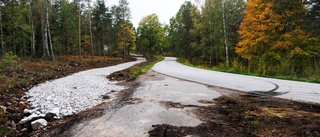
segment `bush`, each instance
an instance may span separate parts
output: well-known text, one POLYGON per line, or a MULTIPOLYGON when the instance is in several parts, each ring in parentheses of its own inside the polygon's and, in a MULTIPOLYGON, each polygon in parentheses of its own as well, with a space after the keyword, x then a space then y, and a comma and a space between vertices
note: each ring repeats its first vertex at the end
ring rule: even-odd
POLYGON ((11 72, 19 69, 19 64, 20 58, 15 55, 11 52, 7 52, 9 53, 5 53, 5 55, 1 58, 0 65, 0 71, 2 71, 11 72))

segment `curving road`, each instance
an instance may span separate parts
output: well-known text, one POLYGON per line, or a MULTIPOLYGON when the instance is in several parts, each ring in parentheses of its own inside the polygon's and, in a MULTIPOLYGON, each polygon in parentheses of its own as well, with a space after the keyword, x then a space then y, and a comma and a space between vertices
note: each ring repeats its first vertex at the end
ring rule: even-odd
POLYGON ((314 103, 320 103, 320 84, 317 84, 301 82, 283 80, 267 78, 257 77, 226 73, 206 70, 190 67, 180 64, 176 62, 176 58, 172 57, 166 57, 164 60, 156 64, 152 69, 153 70, 159 73, 178 78, 200 83, 215 86, 231 89, 247 92, 261 94, 266 95, 269 93, 278 97, 286 99, 291 99, 297 101, 309 102, 314 103))

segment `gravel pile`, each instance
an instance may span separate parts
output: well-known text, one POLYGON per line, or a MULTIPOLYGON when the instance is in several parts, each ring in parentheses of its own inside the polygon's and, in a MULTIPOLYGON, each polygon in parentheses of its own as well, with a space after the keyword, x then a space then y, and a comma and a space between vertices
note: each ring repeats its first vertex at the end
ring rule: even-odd
POLYGON ((94 69, 77 73, 69 76, 40 84, 32 88, 23 98, 27 99, 30 105, 30 107, 23 112, 31 114, 30 115, 21 120, 20 123, 24 123, 42 118, 51 119, 59 119, 64 116, 72 115, 79 112, 95 106, 99 104, 103 101, 102 97, 106 95, 111 96, 111 99, 116 96, 110 94, 114 91, 119 91, 124 89, 125 87, 116 85, 116 82, 112 82, 107 79, 106 76, 116 71, 122 70, 130 67, 145 60, 141 58, 136 61, 105 68, 94 69))

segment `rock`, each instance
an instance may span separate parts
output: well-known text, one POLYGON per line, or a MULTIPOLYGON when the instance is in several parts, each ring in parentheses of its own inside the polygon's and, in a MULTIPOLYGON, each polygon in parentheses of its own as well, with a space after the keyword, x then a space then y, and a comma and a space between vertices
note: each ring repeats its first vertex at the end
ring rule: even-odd
POLYGON ((13 104, 10 102, 6 102, 7 107, 8 106, 11 106, 13 104))
POLYGON ((27 131, 27 128, 23 128, 23 130, 22 128, 20 132, 22 132, 22 133, 27 131))
POLYGON ((43 114, 38 115, 33 113, 34 114, 32 114, 29 116, 24 118, 18 123, 23 124, 25 123, 36 119, 45 117, 45 115, 43 114))
POLYGON ((35 114, 40 115, 42 113, 40 111, 36 111, 35 114))
POLYGON ((46 112, 45 117, 46 120, 51 121, 55 119, 60 119, 60 110, 57 106, 56 108, 51 108, 46 112))
POLYGON ((44 119, 38 119, 38 120, 31 122, 32 129, 35 130, 39 129, 39 127, 47 126, 48 124, 48 122, 44 119))
POLYGON ((7 107, 0 105, 0 107, 5 113, 7 109, 7 107))
POLYGON ((40 108, 36 108, 31 110, 29 109, 24 109, 24 113, 27 113, 25 114, 29 113, 30 114, 35 113, 35 112, 40 110, 40 108))

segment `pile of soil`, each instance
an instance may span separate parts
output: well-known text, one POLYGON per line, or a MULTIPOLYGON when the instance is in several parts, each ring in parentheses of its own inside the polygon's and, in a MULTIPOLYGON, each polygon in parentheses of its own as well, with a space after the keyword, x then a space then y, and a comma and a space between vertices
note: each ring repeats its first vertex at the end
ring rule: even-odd
POLYGON ((136 58, 129 58, 125 60, 118 58, 95 58, 95 61, 88 61, 84 60, 80 63, 76 60, 65 60, 69 57, 60 57, 59 62, 43 61, 23 61, 19 62, 19 68, 11 72, 2 72, 2 77, 11 78, 15 77, 15 81, 12 82, 12 86, 8 87, 2 83, 0 90, 0 105, 1 109, 0 114, 0 136, 28 136, 32 131, 29 125, 22 125, 18 124, 19 122, 24 116, 23 110, 27 107, 28 104, 25 100, 21 99, 29 89, 38 84, 46 81, 55 79, 63 77, 77 72, 95 68, 107 67, 130 61, 134 61, 136 58))
MULTIPOLYGON (((161 136, 166 137, 182 137, 187 135, 204 136, 208 137, 213 136, 235 136, 242 137, 252 136, 256 137, 275 136, 286 136, 291 137, 295 136, 318 137, 320 136, 320 104, 311 104, 292 101, 271 97, 267 98, 251 97, 240 95, 245 93, 235 92, 213 100, 215 104, 207 107, 191 106, 195 108, 195 113, 202 120, 206 122, 196 127, 178 127, 170 125, 155 125, 153 130, 148 132, 151 137, 157 137, 161 136)), ((181 105, 170 105, 172 106, 187 107, 191 107, 181 105)))

